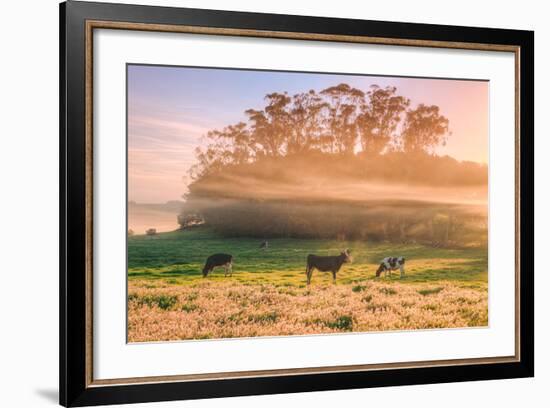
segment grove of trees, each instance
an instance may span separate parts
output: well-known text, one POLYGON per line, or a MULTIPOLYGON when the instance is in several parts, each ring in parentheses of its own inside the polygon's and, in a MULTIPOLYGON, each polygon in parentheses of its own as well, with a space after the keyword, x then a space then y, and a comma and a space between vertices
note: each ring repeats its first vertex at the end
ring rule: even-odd
POLYGON ((450 134, 449 121, 436 105, 422 104, 412 107, 409 99, 400 95, 395 87, 371 86, 366 92, 342 83, 317 92, 313 90, 291 96, 286 93, 274 92, 266 95, 264 109, 246 109, 247 120, 208 132, 206 147, 196 149, 196 163, 190 170, 192 179, 179 220, 182 228, 205 224, 226 235, 264 238, 273 237, 295 237, 382 240, 405 242, 420 242, 435 245, 485 245, 487 236, 486 211, 481 204, 475 211, 458 198, 456 202, 425 196, 415 200, 384 197, 383 189, 375 188, 370 196, 364 187, 372 184, 397 187, 408 191, 423 186, 433 191, 456 191, 456 195, 487 194, 487 165, 471 162, 461 162, 451 157, 435 155, 436 149, 445 144, 450 134))
POLYGON ((348 155, 377 155, 390 152, 431 153, 439 146, 445 143, 450 133, 448 119, 441 114, 438 106, 421 104, 412 108, 409 99, 398 94, 395 87, 380 87, 373 84, 367 92, 342 83, 317 92, 313 90, 291 96, 286 93, 273 92, 265 96, 266 105, 262 110, 252 109, 246 110, 247 121, 230 125, 220 130, 213 130, 207 133, 208 147, 196 149, 197 164, 190 171, 195 180, 208 173, 219 171, 229 165, 254 162, 265 157, 277 157, 302 153, 314 150, 329 154, 348 155))

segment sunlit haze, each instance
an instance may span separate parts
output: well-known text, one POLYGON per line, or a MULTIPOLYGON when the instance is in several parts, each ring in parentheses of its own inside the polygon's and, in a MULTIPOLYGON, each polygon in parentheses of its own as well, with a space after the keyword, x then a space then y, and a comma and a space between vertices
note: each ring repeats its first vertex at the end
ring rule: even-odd
POLYGON ((411 108, 420 103, 439 106, 441 114, 449 118, 449 126, 452 133, 446 145, 437 149, 438 154, 451 156, 458 160, 487 163, 488 151, 488 99, 489 83, 484 81, 447 80, 346 75, 254 71, 130 65, 128 69, 128 200, 143 203, 161 203, 172 200, 180 200, 186 191, 189 181, 188 170, 195 161, 195 148, 206 143, 202 138, 208 131, 246 120, 245 110, 250 108, 261 109, 264 105, 264 95, 273 92, 287 92, 291 95, 312 89, 318 92, 330 86, 346 83, 366 92, 372 84, 397 87, 397 93, 411 99, 411 108))

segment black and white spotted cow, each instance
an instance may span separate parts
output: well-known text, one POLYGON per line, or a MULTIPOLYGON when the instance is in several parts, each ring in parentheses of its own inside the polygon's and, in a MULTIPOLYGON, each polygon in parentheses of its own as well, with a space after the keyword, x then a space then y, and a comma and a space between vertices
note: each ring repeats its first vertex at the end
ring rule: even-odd
POLYGON ((405 257, 387 257, 382 260, 379 267, 376 272, 376 277, 379 277, 383 272, 387 277, 388 271, 391 277, 391 272, 398 269, 400 270, 400 278, 404 278, 405 272, 404 266, 405 264, 405 257))

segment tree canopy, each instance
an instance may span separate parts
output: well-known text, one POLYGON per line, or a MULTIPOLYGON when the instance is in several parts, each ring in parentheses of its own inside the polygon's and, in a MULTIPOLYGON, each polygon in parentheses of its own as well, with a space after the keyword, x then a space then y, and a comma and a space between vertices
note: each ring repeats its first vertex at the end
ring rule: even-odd
POLYGON ((396 87, 372 85, 366 93, 343 82, 319 91, 312 90, 290 96, 287 92, 274 92, 266 95, 264 109, 249 109, 245 111, 247 121, 229 125, 222 129, 209 131, 206 135, 207 146, 196 150, 197 164, 191 168, 191 175, 196 179, 206 174, 215 173, 227 166, 251 163, 266 157, 278 157, 314 151, 339 155, 375 155, 398 151, 411 153, 418 152, 432 153, 435 148, 445 143, 450 133, 448 119, 440 113, 439 107, 421 104, 413 108, 409 99, 398 94, 396 87))

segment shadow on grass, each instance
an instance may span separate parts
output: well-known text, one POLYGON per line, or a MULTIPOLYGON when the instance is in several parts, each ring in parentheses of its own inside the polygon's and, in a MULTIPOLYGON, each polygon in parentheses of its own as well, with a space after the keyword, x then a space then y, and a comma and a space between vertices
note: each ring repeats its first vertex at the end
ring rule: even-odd
POLYGON ((193 277, 202 276, 202 274, 201 270, 197 269, 190 270, 184 269, 177 269, 175 270, 171 270, 163 271, 158 273, 158 276, 186 276, 193 277))
POLYGON ((152 272, 144 271, 129 271, 128 274, 129 277, 148 277, 154 275, 152 272))

